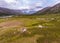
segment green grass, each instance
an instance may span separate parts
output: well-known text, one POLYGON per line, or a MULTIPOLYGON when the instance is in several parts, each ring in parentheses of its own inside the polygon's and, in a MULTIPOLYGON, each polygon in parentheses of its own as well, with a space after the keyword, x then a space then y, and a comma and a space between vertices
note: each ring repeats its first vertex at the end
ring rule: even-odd
POLYGON ((15 16, 10 18, 6 18, 2 19, 1 17, 0 22, 0 23, 10 21, 14 21, 12 20, 18 21, 23 23, 23 25, 20 25, 16 27, 2 28, 0 30, 0 43, 60 43, 60 14, 47 14, 45 15, 33 15, 27 16, 29 15, 19 16, 15 16), (24 33, 22 33, 19 31, 17 30, 21 30, 19 29, 24 27, 28 28, 26 29, 28 30, 24 33), (38 25, 40 25, 45 26, 43 28, 39 28, 38 25), (53 21, 52 19, 53 17, 53 21), (15 31, 15 35, 14 33, 15 31))

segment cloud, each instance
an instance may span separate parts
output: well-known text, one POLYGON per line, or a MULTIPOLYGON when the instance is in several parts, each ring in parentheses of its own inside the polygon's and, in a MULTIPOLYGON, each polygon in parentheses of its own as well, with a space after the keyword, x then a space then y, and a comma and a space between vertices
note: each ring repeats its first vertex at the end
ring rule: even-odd
POLYGON ((5 0, 6 3, 16 3, 18 1, 14 0, 5 0))
POLYGON ((0 6, 1 6, 13 9, 32 9, 40 6, 45 7, 54 5, 58 3, 60 3, 60 0, 0 0, 0 6))
POLYGON ((32 7, 26 6, 20 6, 22 7, 18 7, 18 9, 30 9, 32 7))
POLYGON ((0 7, 8 7, 8 5, 4 0, 0 0, 0 7))
POLYGON ((60 0, 53 0, 51 4, 52 6, 58 3, 60 3, 60 0))
POLYGON ((55 4, 60 3, 60 0, 55 0, 55 4))
POLYGON ((60 0, 44 0, 43 5, 43 7, 53 6, 58 3, 60 3, 60 0))
POLYGON ((35 0, 5 0, 6 3, 9 4, 8 8, 17 9, 28 9, 35 8, 37 6, 41 6, 42 4, 42 2, 38 0, 39 1, 35 0), (33 7, 33 5, 34 5, 34 6, 33 7), (12 7, 11 8, 11 6, 12 6, 12 7))

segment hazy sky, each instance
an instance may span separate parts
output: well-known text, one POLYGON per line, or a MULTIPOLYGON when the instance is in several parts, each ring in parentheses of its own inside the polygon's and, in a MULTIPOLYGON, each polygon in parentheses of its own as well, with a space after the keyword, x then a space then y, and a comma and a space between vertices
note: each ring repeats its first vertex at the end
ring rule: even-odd
POLYGON ((52 6, 58 3, 60 3, 60 0, 0 0, 0 7, 5 7, 13 9, 29 9, 34 8, 38 6, 44 7, 48 6, 52 6))

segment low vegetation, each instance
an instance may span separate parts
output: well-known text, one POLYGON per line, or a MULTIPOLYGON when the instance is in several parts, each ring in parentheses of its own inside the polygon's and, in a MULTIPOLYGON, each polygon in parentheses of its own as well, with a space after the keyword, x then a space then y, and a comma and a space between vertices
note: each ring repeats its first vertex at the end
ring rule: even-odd
POLYGON ((10 18, 0 18, 0 43, 60 43, 60 14, 47 14, 45 15, 25 15, 21 16, 23 15, 19 16, 14 16, 10 18), (26 31, 22 32, 23 29, 26 29, 26 31))

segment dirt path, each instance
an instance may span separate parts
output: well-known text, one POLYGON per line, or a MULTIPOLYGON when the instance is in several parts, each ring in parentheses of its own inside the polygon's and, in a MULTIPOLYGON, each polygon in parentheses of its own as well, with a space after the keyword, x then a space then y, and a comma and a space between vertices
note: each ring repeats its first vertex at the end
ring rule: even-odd
POLYGON ((13 27, 15 27, 23 24, 19 21, 12 20, 14 21, 8 21, 0 23, 0 28, 4 28, 13 27))

